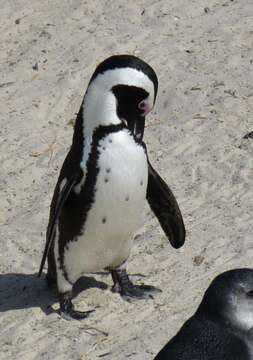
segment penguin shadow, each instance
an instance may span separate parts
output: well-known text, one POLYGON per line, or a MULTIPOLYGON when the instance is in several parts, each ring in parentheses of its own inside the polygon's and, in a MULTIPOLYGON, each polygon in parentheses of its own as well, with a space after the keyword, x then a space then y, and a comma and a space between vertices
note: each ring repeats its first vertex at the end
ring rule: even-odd
MULTIPOLYGON (((0 313, 13 310, 24 309, 38 307, 47 315, 59 311, 53 310, 52 305, 58 302, 58 297, 57 295, 56 286, 48 287, 44 276, 39 278, 36 273, 32 274, 8 273, 6 274, 0 274, 0 313)), ((107 284, 101 281, 97 281, 94 277, 81 277, 74 286, 73 291, 74 297, 78 296, 79 293, 90 288, 98 288, 103 290, 108 288, 107 284)))
POLYGON ((109 287, 105 282, 97 280, 94 277, 82 276, 75 284, 73 288, 73 294, 74 298, 79 295, 79 294, 85 290, 92 288, 97 288, 102 290, 106 290, 109 287))

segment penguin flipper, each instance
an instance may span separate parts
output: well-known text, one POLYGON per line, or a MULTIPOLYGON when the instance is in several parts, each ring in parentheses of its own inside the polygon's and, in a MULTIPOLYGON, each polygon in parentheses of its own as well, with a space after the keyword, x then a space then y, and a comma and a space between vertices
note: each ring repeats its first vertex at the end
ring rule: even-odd
POLYGON ((54 237, 57 221, 61 213, 61 211, 72 189, 77 183, 80 178, 80 172, 76 172, 71 178, 67 180, 66 184, 64 185, 62 189, 59 193, 55 209, 50 219, 47 231, 46 243, 39 270, 38 275, 39 278, 41 274, 50 248, 50 246, 54 238, 54 237))
POLYGON ((148 159, 148 181, 147 192, 146 197, 150 207, 156 216, 164 232, 168 238, 171 244, 175 248, 180 248, 184 244, 186 235, 185 228, 181 212, 179 206, 175 197, 170 189, 163 179, 159 175, 154 169, 148 159))

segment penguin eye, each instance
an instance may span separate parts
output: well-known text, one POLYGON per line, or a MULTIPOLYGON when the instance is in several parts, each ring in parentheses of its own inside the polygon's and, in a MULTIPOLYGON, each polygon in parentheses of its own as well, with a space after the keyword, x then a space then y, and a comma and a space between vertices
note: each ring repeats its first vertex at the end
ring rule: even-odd
POLYGON ((143 100, 138 104, 138 108, 142 110, 145 110, 146 106, 145 100, 143 100))
POLYGON ((145 116, 151 111, 152 107, 149 103, 149 99, 147 98, 143 100, 138 104, 138 108, 142 111, 142 115, 145 116))

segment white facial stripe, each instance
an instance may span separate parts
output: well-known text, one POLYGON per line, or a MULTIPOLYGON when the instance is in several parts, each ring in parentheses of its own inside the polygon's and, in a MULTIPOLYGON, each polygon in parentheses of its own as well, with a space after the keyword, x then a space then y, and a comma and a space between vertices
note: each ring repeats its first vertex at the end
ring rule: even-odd
MULTIPOLYGON (((138 87, 142 88, 148 92, 153 104, 154 100, 154 86, 152 82, 147 75, 146 75, 141 71, 131 68, 117 68, 119 69, 108 70, 103 73, 98 75, 94 81, 94 85, 96 83, 100 87, 107 91, 111 90, 112 87, 119 84, 138 87)), ((92 86, 93 82, 91 85, 92 86)))

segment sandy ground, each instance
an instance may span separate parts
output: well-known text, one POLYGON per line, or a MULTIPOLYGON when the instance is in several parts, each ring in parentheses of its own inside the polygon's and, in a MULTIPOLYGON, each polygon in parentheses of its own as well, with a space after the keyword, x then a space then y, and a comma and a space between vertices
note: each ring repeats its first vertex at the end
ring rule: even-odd
POLYGON ((253 252, 252 226, 253 200, 252 182, 253 170, 253 139, 242 139, 246 133, 253 130, 253 0, 138 1, 24 0, 1 1, 0 17, 0 103, 1 125, 0 222, 1 226, 0 297, 0 359, 35 359, 74 360, 113 359, 151 360, 161 347, 194 311, 211 279, 217 274, 227 269, 252 266, 253 252), (181 250, 173 250, 147 206, 145 213, 145 221, 136 238, 129 264, 129 271, 135 282, 156 285, 164 291, 152 300, 129 303, 110 292, 111 278, 107 275, 92 275, 80 283, 80 293, 74 301, 82 309, 96 308, 96 312, 85 321, 65 321, 54 311, 58 306, 55 296, 47 290, 44 280, 36 277, 44 245, 50 200, 60 167, 71 142, 73 122, 89 79, 97 64, 106 57, 117 53, 130 53, 141 57, 152 65, 158 74, 160 86, 155 110, 148 120, 145 137, 149 153, 155 167, 171 186, 180 204, 187 230, 187 242, 181 250))

